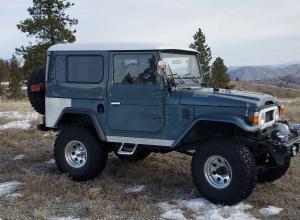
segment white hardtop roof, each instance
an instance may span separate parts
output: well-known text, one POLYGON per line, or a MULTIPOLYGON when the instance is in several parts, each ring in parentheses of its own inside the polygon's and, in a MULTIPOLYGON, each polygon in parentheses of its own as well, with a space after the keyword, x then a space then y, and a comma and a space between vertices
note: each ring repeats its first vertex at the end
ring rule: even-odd
POLYGON ((51 46, 48 50, 49 51, 129 51, 148 50, 179 50, 184 51, 197 52, 196 50, 186 47, 165 44, 149 43, 74 43, 70 44, 59 44, 51 46))

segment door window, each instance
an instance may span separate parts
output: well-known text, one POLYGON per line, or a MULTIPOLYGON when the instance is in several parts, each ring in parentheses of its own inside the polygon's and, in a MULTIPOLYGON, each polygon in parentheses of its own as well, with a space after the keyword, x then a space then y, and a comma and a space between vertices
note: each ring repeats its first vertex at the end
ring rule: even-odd
POLYGON ((114 55, 114 84, 148 84, 152 85, 158 83, 157 67, 156 63, 156 59, 153 54, 149 53, 150 54, 130 54, 114 55))

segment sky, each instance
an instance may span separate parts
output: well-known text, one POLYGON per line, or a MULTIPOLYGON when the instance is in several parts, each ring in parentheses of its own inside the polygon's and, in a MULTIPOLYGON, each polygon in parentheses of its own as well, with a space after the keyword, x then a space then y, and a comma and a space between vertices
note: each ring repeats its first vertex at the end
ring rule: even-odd
MULTIPOLYGON (((295 62, 300 63, 300 0, 249 0, 245 1, 237 0, 119 0, 72 0, 76 4, 66 12, 71 16, 78 19, 79 23, 76 27, 77 31, 76 35, 77 41, 82 43, 99 42, 156 42, 187 46, 193 41, 193 35, 200 27, 206 36, 207 43, 211 47, 213 58, 222 57, 227 66, 260 65, 273 65, 291 63, 295 62)), ((32 4, 32 0, 6 0, 0 0, 1 5, 0 12, 0 58, 9 59, 17 47, 29 44, 30 39, 16 28, 16 24, 28 17, 27 8, 32 4)))

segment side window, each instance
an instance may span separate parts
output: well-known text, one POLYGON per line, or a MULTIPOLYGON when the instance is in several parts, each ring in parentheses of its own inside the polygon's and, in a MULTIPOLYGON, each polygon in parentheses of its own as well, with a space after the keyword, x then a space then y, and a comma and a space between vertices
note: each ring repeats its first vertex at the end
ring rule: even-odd
POLYGON ((102 56, 68 56, 68 69, 67 78, 69 82, 88 83, 98 83, 102 81, 103 77, 103 60, 102 56))
POLYGON ((114 55, 114 83, 119 84, 157 84, 158 80, 156 60, 155 56, 150 53, 148 54, 130 54, 114 55))
POLYGON ((60 56, 56 56, 55 61, 55 74, 54 78, 60 82, 64 82, 65 81, 66 67, 66 56, 64 56, 58 55, 60 56))
POLYGON ((46 72, 47 75, 46 76, 47 80, 51 80, 54 79, 53 74, 54 76, 53 71, 54 73, 53 68, 54 70, 53 63, 53 59, 49 54, 47 57, 46 72))
POLYGON ((48 75, 48 79, 50 80, 54 80, 56 78, 55 65, 55 56, 52 55, 51 57, 50 54, 47 58, 47 66, 48 70, 47 71, 48 75))

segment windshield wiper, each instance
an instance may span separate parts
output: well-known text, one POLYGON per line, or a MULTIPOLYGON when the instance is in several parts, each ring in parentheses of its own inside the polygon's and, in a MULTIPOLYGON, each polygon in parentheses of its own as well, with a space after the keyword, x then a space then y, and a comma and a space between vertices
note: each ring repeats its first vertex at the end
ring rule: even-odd
POLYGON ((172 74, 176 76, 177 75, 179 79, 180 79, 183 84, 186 84, 186 81, 179 75, 181 74, 174 73, 172 74))
POLYGON ((173 73, 171 68, 170 68, 169 64, 167 65, 170 71, 172 77, 175 83, 175 79, 174 76, 177 75, 179 79, 180 79, 183 84, 185 84, 186 83, 182 77, 178 74, 177 73, 173 73))
POLYGON ((190 75, 196 80, 196 83, 197 81, 200 85, 200 82, 195 75, 191 73, 188 73, 183 76, 190 75))

